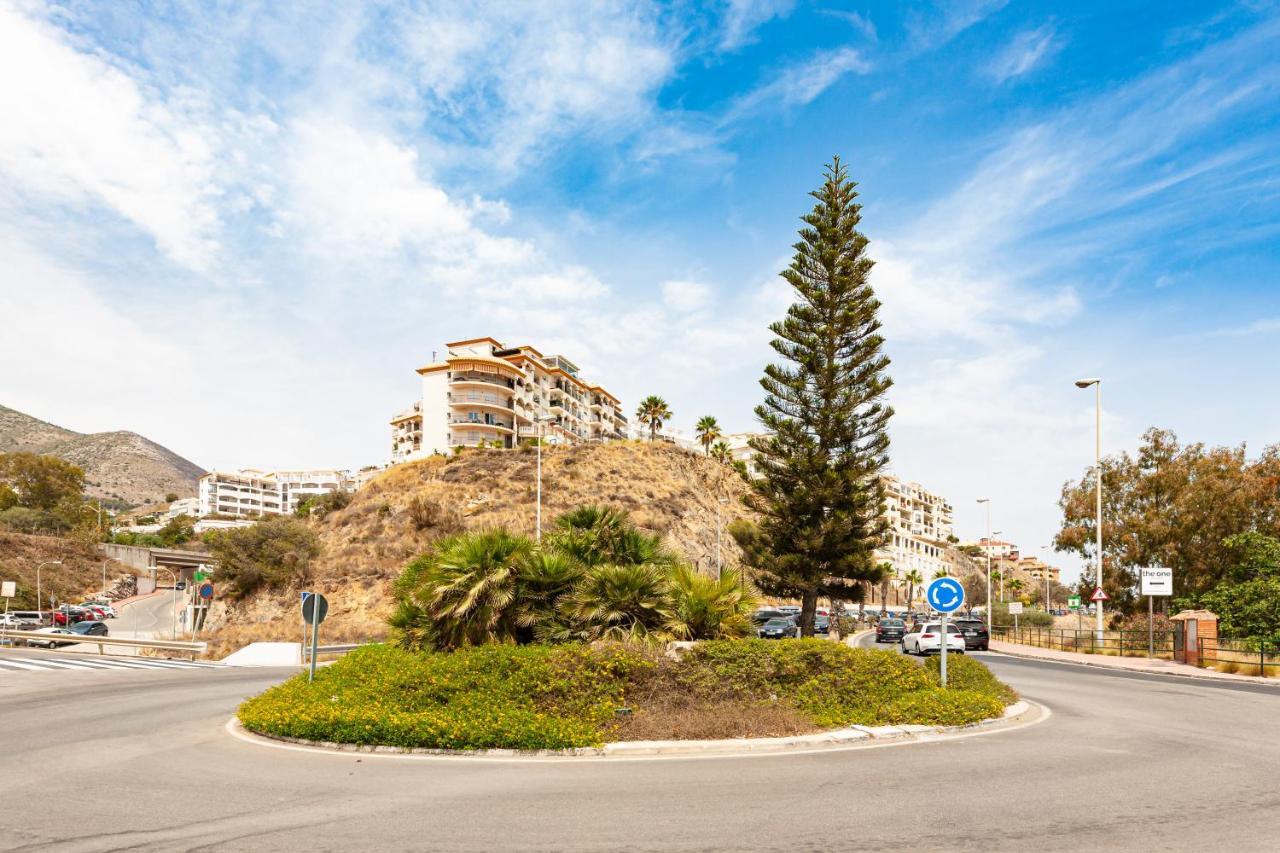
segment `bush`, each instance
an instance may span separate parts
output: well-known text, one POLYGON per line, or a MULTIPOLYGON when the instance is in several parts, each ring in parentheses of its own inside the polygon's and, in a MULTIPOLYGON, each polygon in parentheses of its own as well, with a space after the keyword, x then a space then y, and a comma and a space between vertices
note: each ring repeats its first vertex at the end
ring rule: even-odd
MULTIPOLYGON (((974 658, 958 655, 948 655, 948 690, 971 691, 995 698, 1003 704, 1010 704, 1018 700, 1018 694, 1010 687, 997 679, 984 664, 974 658)), ((940 659, 932 655, 925 663, 926 669, 940 681, 940 659)))
POLYGON ((242 704, 238 714, 245 727, 268 734, 347 743, 459 749, 509 748, 554 749, 598 745, 627 731, 627 719, 615 713, 624 705, 645 722, 649 736, 671 736, 691 714, 707 724, 702 736, 719 737, 740 733, 744 719, 749 731, 782 720, 798 721, 802 731, 858 724, 911 723, 961 725, 1000 715, 1004 702, 996 695, 1002 685, 976 671, 963 673, 964 689, 941 690, 934 675, 908 659, 887 651, 856 649, 822 640, 722 641, 700 643, 676 660, 648 646, 617 644, 543 646, 485 645, 444 653, 411 652, 389 646, 363 647, 318 672, 313 685, 302 674, 242 704))
MULTIPOLYGON (((1048 628, 1054 626, 1054 616, 1041 610, 1025 609, 1017 618, 1018 627, 1039 627, 1048 628)), ((992 615, 994 624, 1000 626, 1014 626, 1014 617, 1008 613, 1008 606, 1006 602, 995 601, 993 605, 992 615)))
POLYGON ((249 527, 208 532, 204 538, 218 564, 218 579, 227 584, 225 592, 233 598, 239 598, 264 587, 276 589, 304 584, 309 577, 310 566, 321 550, 319 539, 306 523, 292 518, 281 516, 263 520, 249 527))

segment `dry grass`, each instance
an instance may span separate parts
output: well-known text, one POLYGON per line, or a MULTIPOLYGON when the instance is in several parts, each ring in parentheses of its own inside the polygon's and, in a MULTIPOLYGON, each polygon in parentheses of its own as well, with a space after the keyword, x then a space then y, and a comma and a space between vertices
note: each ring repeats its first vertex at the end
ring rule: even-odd
MULTIPOLYGON (((532 448, 515 450, 470 450, 457 457, 429 459, 393 467, 357 493, 350 505, 314 523, 325 550, 314 566, 309 587, 325 594, 331 605, 322 629, 322 643, 384 638, 392 603, 391 584, 408 561, 427 550, 435 539, 460 531, 499 527, 532 536, 535 531, 535 454, 532 448)), ((739 500, 747 488, 735 471, 700 455, 663 443, 627 442, 543 449, 543 522, 545 531, 557 515, 590 502, 625 508, 640 528, 663 537, 666 544, 694 562, 705 556, 704 569, 715 556, 718 511, 725 530, 734 519, 750 516, 739 500)), ((216 606, 209 623, 210 656, 221 656, 252 641, 293 640, 301 635, 298 590, 258 594, 229 608, 216 606)), ((720 537, 724 566, 736 567, 741 553, 727 532, 720 537)))

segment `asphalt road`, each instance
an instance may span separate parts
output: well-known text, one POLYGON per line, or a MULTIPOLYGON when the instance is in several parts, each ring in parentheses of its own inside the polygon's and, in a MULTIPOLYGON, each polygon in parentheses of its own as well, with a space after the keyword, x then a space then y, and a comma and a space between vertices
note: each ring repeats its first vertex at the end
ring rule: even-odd
POLYGON ((287 673, 252 669, 15 673, 0 680, 0 849, 33 850, 674 850, 678 851, 995 850, 1275 850, 1279 846, 1269 818, 1280 812, 1280 693, 1263 687, 1212 684, 984 655, 994 670, 1028 697, 1052 707, 1052 717, 1031 727, 968 739, 818 754, 618 761, 497 762, 316 754, 266 748, 232 739, 223 728, 238 702, 287 673))

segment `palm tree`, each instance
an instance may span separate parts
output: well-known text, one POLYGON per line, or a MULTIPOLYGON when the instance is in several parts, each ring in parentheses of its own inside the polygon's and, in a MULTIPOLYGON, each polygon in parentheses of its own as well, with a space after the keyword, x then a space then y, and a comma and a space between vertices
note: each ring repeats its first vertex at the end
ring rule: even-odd
POLYGON ((717 578, 700 574, 686 564, 681 564, 671 573, 671 593, 673 601, 673 632, 685 640, 722 639, 746 636, 751 633, 752 625, 750 617, 760 600, 754 588, 745 584, 736 571, 726 570, 717 578))
POLYGON ((590 569, 566 600, 565 615, 573 627, 559 638, 591 641, 603 639, 624 640, 666 640, 675 633, 675 621, 671 601, 671 578, 664 567, 653 564, 625 565, 603 564, 590 569))
POLYGON ((1015 599, 1019 599, 1020 598, 1019 594, 1025 586, 1022 580, 1018 578, 1015 578, 1008 581, 1007 585, 1009 589, 1014 595, 1015 599))
POLYGON ((657 433, 661 428, 664 422, 672 418, 672 413, 664 399, 658 396, 650 395, 642 400, 637 409, 636 414, 637 419, 648 426, 651 440, 655 440, 657 433))
POLYGON ((675 559, 673 554, 663 547, 658 536, 644 533, 636 528, 626 511, 600 505, 586 505, 561 516, 555 522, 557 530, 551 537, 551 547, 588 567, 608 563, 631 565, 650 563, 661 565, 672 565, 675 559))
POLYGON ((950 577, 952 573, 950 569, 944 566, 936 571, 934 574, 934 578, 943 577, 950 577))
POLYGON ((1003 592, 1004 588, 1002 583, 1003 575, 999 569, 992 569, 990 575, 992 584, 997 585, 1001 601, 1004 601, 1003 592))
POLYGON ((710 449, 710 455, 717 461, 723 464, 728 464, 732 459, 732 453, 727 443, 723 441, 717 441, 710 449))
POLYGON ((923 584, 923 578, 920 572, 916 569, 912 569, 905 574, 903 578, 908 584, 907 606, 910 611, 914 601, 914 594, 918 585, 923 584))
POLYGON ((721 437, 722 433, 715 417, 707 415, 699 419, 695 427, 695 432, 699 441, 702 445, 706 454, 710 453, 711 445, 721 437))
POLYGON ((534 552, 534 543, 526 537, 512 535, 501 529, 454 535, 440 542, 433 552, 415 561, 414 574, 419 584, 412 595, 414 602, 432 622, 437 646, 445 650, 488 642, 511 642, 519 639, 520 629, 517 608, 512 606, 520 596, 518 588, 522 565, 534 552))

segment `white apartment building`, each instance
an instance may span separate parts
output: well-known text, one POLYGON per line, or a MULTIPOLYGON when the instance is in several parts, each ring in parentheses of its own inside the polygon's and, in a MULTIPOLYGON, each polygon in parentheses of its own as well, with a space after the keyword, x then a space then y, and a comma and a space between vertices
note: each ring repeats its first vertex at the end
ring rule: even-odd
POLYGON ((917 483, 905 482, 894 476, 884 476, 882 480, 886 491, 885 513, 890 526, 890 533, 886 545, 875 552, 874 559, 878 562, 889 562, 899 582, 910 571, 917 570, 926 583, 944 569, 950 570, 951 564, 947 556, 948 540, 953 535, 952 508, 945 498, 930 492, 917 483))
POLYGON ((193 517, 197 516, 199 512, 199 497, 194 498, 182 498, 172 502, 165 514, 166 519, 171 520, 181 515, 185 515, 193 517))
POLYGON ((570 444, 626 437, 627 421, 618 399, 601 387, 580 378, 578 366, 562 355, 545 355, 530 345, 509 347, 489 336, 446 344, 446 358, 417 369, 422 381, 422 398, 391 419, 393 464, 449 451, 456 447, 497 446, 509 448, 540 434, 548 444, 570 444))
POLYGON ((724 434, 721 439, 725 442, 730 451, 732 459, 736 462, 742 462, 746 467, 747 475, 752 478, 759 476, 759 472, 756 463, 756 452, 748 445, 751 440, 761 436, 761 433, 747 432, 724 434))
POLYGON ((353 487, 354 481, 347 471, 331 469, 265 472, 257 469, 245 469, 237 472, 213 471, 200 478, 198 490, 198 515, 202 517, 214 514, 236 517, 245 517, 276 514, 292 514, 300 503, 310 497, 353 487))
POLYGON ((1019 548, 1016 544, 1001 540, 983 537, 977 541, 962 543, 967 547, 977 547, 984 557, 989 555, 994 560, 1018 560, 1020 556, 1019 548))

